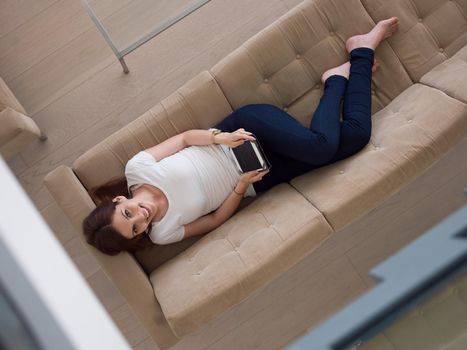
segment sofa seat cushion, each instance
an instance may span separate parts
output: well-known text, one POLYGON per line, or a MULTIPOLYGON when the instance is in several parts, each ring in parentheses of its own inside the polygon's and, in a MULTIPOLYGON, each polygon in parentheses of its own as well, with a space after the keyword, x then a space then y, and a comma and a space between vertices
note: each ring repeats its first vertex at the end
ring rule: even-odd
POLYGON ((365 148, 355 155, 327 166, 311 171, 292 180, 291 184, 308 199, 317 209, 321 211, 335 230, 340 229, 377 206, 381 202, 417 176, 467 135, 467 105, 448 96, 444 92, 419 84, 415 84, 405 91, 386 107, 372 117, 372 133, 370 141, 365 148))
POLYGON ((441 63, 421 78, 421 83, 434 87, 443 91, 450 96, 467 103, 467 46, 464 46, 458 53, 448 60, 441 63))
POLYGON ((332 230, 322 214, 299 193, 288 184, 283 183, 259 195, 257 199, 226 222, 177 256, 155 270, 150 276, 156 297, 160 304, 166 318, 176 335, 180 337, 193 331, 238 303, 259 288, 264 286, 299 261, 328 238, 332 230))
POLYGON ((443 61, 452 56, 467 43, 467 0, 362 0, 363 4, 375 22, 394 16, 399 17, 400 23, 399 30, 387 40, 390 44, 413 80, 418 81, 426 73, 443 61))

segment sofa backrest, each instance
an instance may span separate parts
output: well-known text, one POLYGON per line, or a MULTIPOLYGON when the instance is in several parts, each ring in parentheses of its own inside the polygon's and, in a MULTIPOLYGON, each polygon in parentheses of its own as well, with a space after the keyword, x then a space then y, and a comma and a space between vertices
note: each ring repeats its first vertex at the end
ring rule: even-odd
MULTIPOLYGON (((317 105, 322 94, 321 76, 325 70, 343 63, 349 58, 345 46, 345 41, 350 36, 367 32, 373 28, 374 23, 359 0, 310 0, 302 3, 253 37, 213 67, 211 72, 233 107, 237 108, 249 103, 270 103, 285 109, 304 125, 308 126, 313 112, 317 105)), ((412 83, 393 50, 385 41, 376 51, 376 56, 381 62, 381 69, 373 76, 373 113, 381 109, 412 83)))
POLYGON ((422 76, 438 64, 454 55, 460 49, 467 44, 467 0, 360 0, 375 22, 392 16, 398 16, 400 20, 399 30, 388 40, 391 46, 396 53, 412 80, 418 82, 422 76))

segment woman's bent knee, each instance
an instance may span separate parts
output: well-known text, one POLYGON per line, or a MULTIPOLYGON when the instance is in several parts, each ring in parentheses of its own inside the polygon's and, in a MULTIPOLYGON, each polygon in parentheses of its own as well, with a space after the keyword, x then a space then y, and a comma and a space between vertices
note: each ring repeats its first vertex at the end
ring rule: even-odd
POLYGON ((371 130, 363 129, 358 129, 354 131, 352 135, 351 146, 353 149, 353 153, 356 153, 364 148, 369 142, 371 138, 371 130))
POLYGON ((358 132, 358 141, 360 144, 361 148, 364 148, 369 142, 371 138, 371 129, 364 129, 366 130, 362 130, 359 134, 358 132))
POLYGON ((279 112, 283 112, 281 109, 273 105, 269 104, 249 104, 244 106, 243 106, 235 110, 234 114, 235 113, 239 115, 249 115, 253 114, 258 115, 264 115, 267 113, 281 111, 279 112))

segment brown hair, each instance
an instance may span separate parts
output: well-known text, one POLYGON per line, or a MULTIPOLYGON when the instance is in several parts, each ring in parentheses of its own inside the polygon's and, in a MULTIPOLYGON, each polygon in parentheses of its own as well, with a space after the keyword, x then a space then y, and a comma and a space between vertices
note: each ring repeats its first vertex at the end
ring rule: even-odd
POLYGON ((92 245, 102 252, 109 255, 115 255, 122 251, 127 251, 132 252, 154 244, 145 233, 130 239, 126 238, 111 225, 112 217, 115 211, 116 203, 112 202, 113 198, 119 195, 123 195, 130 199, 131 195, 127 188, 127 182, 125 177, 112 180, 90 191, 91 197, 98 206, 84 219, 82 226, 84 234, 88 243, 92 245))

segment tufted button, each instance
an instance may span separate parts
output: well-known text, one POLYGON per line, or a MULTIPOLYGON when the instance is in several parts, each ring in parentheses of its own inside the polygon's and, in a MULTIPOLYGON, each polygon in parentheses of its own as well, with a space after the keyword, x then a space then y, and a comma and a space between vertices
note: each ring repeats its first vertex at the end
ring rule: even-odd
POLYGON ((320 88, 320 84, 319 83, 315 85, 315 89, 319 89, 320 88))
POLYGON ((196 275, 201 275, 201 271, 197 271, 199 272, 196 272, 196 275))
POLYGON ((335 34, 336 33, 332 31, 328 34, 331 36, 334 36, 335 34))
POLYGON ((443 48, 439 48, 439 52, 443 53, 444 51, 444 49, 443 48))
POLYGON ((296 59, 300 59, 301 57, 300 53, 299 55, 298 53, 296 56, 296 59))
POLYGON ((424 20, 421 18, 416 19, 419 21, 417 22, 422 22, 424 20))
POLYGON ((287 107, 283 107, 283 109, 286 113, 288 110, 288 108, 287 107))
POLYGON ((344 173, 344 170, 340 170, 339 173, 342 174, 344 173))
POLYGON ((269 81, 266 77, 264 80, 264 83, 268 83, 269 81))
POLYGON ((380 149, 380 146, 376 145, 375 148, 376 149, 380 149))
POLYGON ((409 123, 413 122, 412 121, 412 119, 410 119, 406 122, 409 123))

